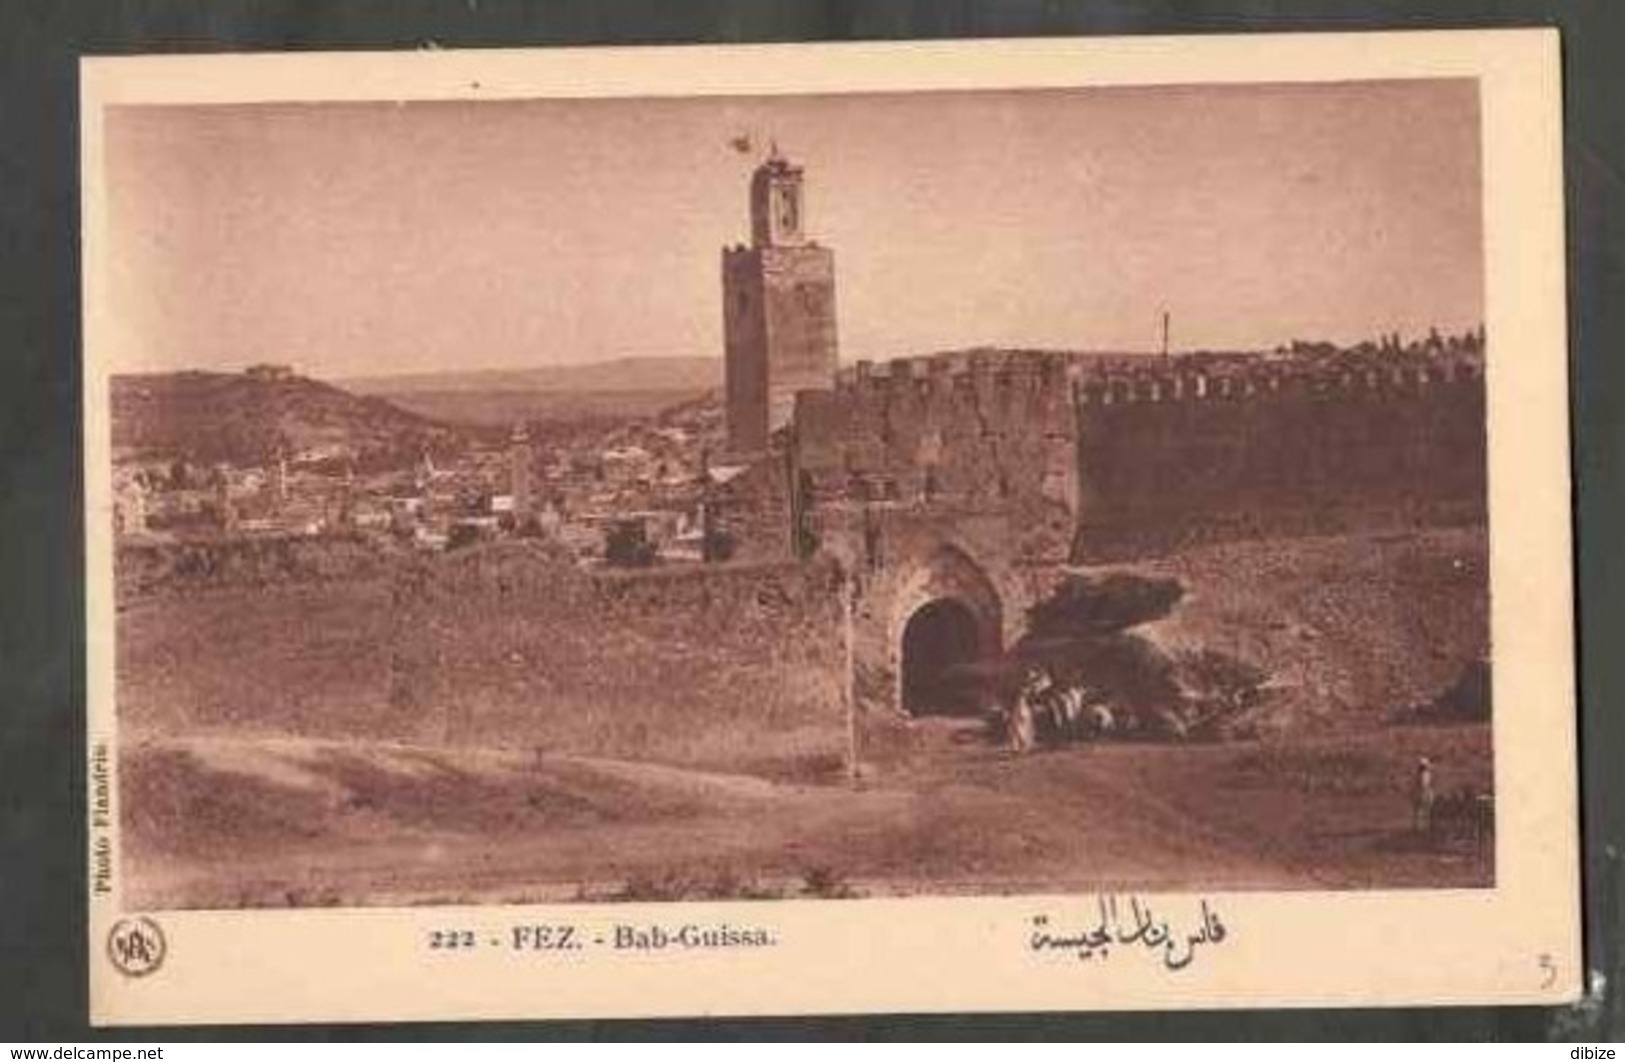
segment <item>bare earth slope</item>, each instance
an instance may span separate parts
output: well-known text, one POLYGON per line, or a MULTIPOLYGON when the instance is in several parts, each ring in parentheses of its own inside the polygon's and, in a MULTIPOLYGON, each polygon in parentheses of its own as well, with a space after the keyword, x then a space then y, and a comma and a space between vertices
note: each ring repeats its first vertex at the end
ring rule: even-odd
POLYGON ((1187 600, 1148 633, 1168 645, 1211 645, 1264 665, 1280 683, 1260 740, 1211 745, 1093 744, 1015 758, 990 742, 975 722, 919 721, 884 764, 867 762, 863 785, 717 763, 672 746, 570 748, 567 742, 455 742, 409 718, 370 679, 389 674, 387 596, 365 604, 339 586, 301 591, 343 598, 302 628, 256 636, 256 611, 217 595, 130 608, 120 614, 120 689, 139 698, 124 721, 121 786, 127 883, 137 902, 150 907, 532 899, 1106 889, 1482 886, 1493 883, 1493 848, 1420 846, 1411 833, 1407 783, 1418 755, 1436 761, 1440 790, 1491 784, 1488 726, 1393 726, 1387 709, 1439 692, 1485 646, 1484 535, 1455 531, 1225 545, 1156 562, 1188 583, 1187 600), (287 669, 275 710, 248 689, 287 669))
POLYGON ((1149 626, 1146 633, 1166 647, 1212 647, 1261 666, 1279 690, 1280 706, 1271 719, 1277 728, 1369 726, 1399 709, 1433 697, 1450 685, 1468 662, 1488 654, 1487 544, 1483 529, 1442 529, 1423 532, 1318 537, 1268 542, 1240 542, 1188 551, 1135 569, 1180 578, 1187 595, 1167 618, 1149 626))

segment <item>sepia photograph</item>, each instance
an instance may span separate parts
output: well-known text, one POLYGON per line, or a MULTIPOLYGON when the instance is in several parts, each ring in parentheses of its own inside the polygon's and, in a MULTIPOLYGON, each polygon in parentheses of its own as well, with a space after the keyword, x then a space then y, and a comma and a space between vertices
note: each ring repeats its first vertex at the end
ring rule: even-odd
MULTIPOLYGON (((1081 935, 1036 907, 1017 926, 1024 949, 1104 962, 1109 947, 1150 949, 1173 972, 1224 941, 1230 895, 1493 895, 1506 879, 1508 711, 1492 617, 1506 587, 1493 569, 1490 383, 1538 354, 1498 333, 1488 300, 1484 82, 1456 66, 1435 74, 880 89, 494 94, 459 73, 457 98, 110 100, 97 114, 94 284, 87 396, 92 572, 103 571, 103 698, 91 729, 92 898, 117 895, 121 918, 104 945, 121 975, 145 976, 176 949, 161 927, 188 913, 534 906, 582 913, 584 952, 777 949, 781 903, 1068 896, 1088 912, 1081 935), (667 922, 661 911, 742 903, 756 915, 667 922)), ((474 927, 446 918, 427 948, 569 949, 571 925, 474 927)), ((1530 444, 1554 437, 1531 413, 1530 444)))

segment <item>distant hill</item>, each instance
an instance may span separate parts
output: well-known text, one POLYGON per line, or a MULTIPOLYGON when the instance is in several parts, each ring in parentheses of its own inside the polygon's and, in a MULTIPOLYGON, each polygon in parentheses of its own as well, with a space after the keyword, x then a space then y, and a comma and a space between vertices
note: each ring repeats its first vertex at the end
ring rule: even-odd
MULTIPOLYGON (((668 415, 675 408, 719 404, 724 381, 723 361, 714 357, 631 357, 584 364, 517 369, 489 369, 346 378, 336 382, 348 390, 385 399, 393 404, 442 423, 483 430, 502 428, 521 422, 582 426, 668 415)), ((1147 363, 1154 355, 1128 351, 1050 351, 1089 367, 1122 368, 1147 363)), ((1015 348, 985 346, 931 352, 928 356, 944 357, 959 354, 1010 354, 1015 348)), ((1253 356, 1205 353, 1186 356, 1209 360, 1253 356)))
POLYGON ((356 392, 382 398, 400 407, 444 423, 484 429, 508 426, 520 422, 550 422, 562 425, 599 424, 652 417, 668 407, 694 399, 722 387, 722 364, 719 359, 696 357, 656 358, 638 357, 575 365, 514 369, 454 371, 344 379, 339 385, 356 392))
POLYGON ((675 405, 681 405, 718 392, 685 390, 552 391, 548 390, 434 391, 387 392, 379 396, 398 406, 435 420, 490 435, 492 429, 506 429, 523 422, 534 428, 544 423, 571 429, 602 427, 659 416, 675 405))
POLYGON ((436 453, 459 449, 463 441, 456 430, 373 396, 360 396, 330 384, 287 373, 223 373, 192 371, 178 373, 119 375, 112 379, 112 441, 115 453, 122 457, 185 459, 199 463, 260 464, 282 447, 290 454, 348 452, 364 465, 390 465, 413 459, 426 448, 436 453))
POLYGON ((383 395, 466 392, 641 393, 666 392, 697 393, 722 386, 723 372, 721 359, 705 357, 630 357, 584 364, 515 369, 452 371, 353 378, 337 381, 340 386, 360 394, 383 395))

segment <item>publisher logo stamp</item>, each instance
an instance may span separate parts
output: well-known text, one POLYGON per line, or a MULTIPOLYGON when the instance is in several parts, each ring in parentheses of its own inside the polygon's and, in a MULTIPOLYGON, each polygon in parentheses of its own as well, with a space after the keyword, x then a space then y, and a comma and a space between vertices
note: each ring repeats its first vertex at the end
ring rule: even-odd
POLYGON ((167 949, 166 940, 158 924, 146 915, 119 919, 113 926, 108 937, 107 949, 110 960, 121 973, 131 977, 141 977, 156 971, 163 963, 167 949))

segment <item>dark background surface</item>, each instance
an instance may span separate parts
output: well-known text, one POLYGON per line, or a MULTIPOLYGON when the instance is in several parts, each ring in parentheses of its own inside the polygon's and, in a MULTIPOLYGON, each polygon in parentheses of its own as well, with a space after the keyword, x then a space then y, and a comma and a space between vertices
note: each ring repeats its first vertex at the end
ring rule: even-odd
MULTIPOLYGON (((168 0, 13 0, 0 9, 0 744, 5 760, 0 818, 0 1039, 452 1039, 963 1039, 1625 1039, 1624 881, 1617 852, 1624 846, 1625 654, 1620 653, 1625 562, 1609 548, 1625 541, 1625 328, 1625 68, 1625 6, 1613 0, 1469 0, 1146 2, 1123 0, 688 0, 567 0, 543 4, 501 0, 328 0, 168 0), (1571 360, 1575 445, 1588 965, 1609 974, 1609 993, 1578 1009, 1497 1008, 1145 1014, 898 1016, 732 1021, 595 1022, 93 1031, 86 1026, 83 539, 81 530, 77 59, 86 54, 411 48, 431 41, 446 48, 1483 27, 1544 25, 1563 29, 1571 360)), ((1414 938, 1396 943, 1419 956, 1451 945, 1419 928, 1414 938)))

